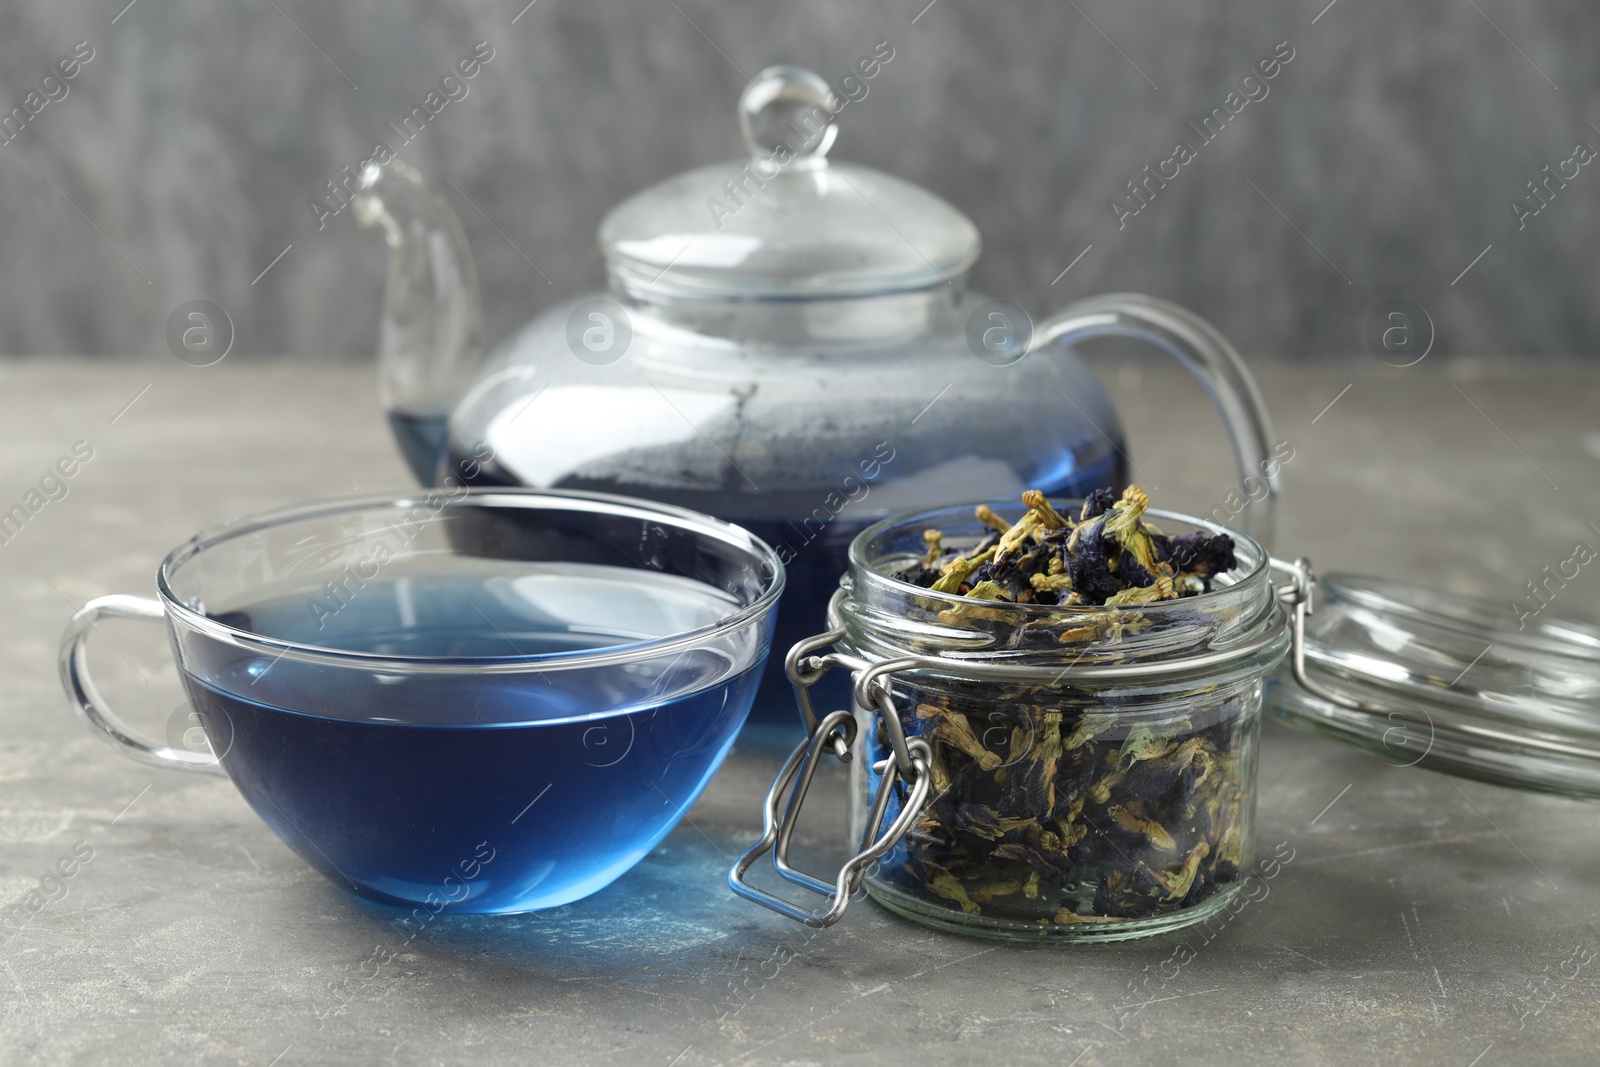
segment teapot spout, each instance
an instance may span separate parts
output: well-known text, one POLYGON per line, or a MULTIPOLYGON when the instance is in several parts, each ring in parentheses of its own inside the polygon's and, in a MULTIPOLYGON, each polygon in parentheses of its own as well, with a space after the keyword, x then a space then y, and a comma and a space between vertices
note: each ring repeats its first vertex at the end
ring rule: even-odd
POLYGON ((356 219, 365 228, 382 227, 390 252, 382 304, 377 353, 380 400, 405 459, 422 485, 436 484, 448 418, 484 358, 479 290, 471 252, 457 216, 410 165, 397 160, 366 166, 354 202, 356 219))

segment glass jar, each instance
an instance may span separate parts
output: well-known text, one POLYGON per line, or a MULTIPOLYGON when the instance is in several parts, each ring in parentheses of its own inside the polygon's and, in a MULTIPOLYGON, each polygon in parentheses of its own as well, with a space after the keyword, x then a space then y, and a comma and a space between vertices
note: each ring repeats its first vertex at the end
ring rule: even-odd
MULTIPOLYGON (((809 913, 747 884, 742 875, 763 850, 759 844, 734 870, 734 889, 805 921, 832 922, 858 883, 884 907, 926 924, 999 939, 1109 941, 1148 935, 1195 923, 1228 905, 1252 859, 1258 737, 1264 680, 1290 649, 1289 627, 1270 577, 1270 558, 1254 540, 1234 533, 1239 566, 1202 595, 1137 606, 1051 606, 983 601, 930 591, 893 576, 925 551, 924 530, 943 530, 945 547, 968 549, 990 531, 962 506, 881 522, 858 537, 829 615, 830 631, 791 649, 788 663, 814 740, 790 761, 768 801, 768 837, 782 875, 834 896, 830 911, 809 913), (787 867, 787 835, 820 753, 847 745, 853 765, 852 827, 862 849, 833 887, 787 867), (814 721, 809 688, 834 666, 853 674, 854 709, 814 721), (786 793, 795 797, 781 820, 777 805, 786 793)), ((1152 511, 1163 533, 1229 532, 1204 520, 1152 511)), ((991 505, 1005 519, 1020 517, 1021 508, 991 505)))

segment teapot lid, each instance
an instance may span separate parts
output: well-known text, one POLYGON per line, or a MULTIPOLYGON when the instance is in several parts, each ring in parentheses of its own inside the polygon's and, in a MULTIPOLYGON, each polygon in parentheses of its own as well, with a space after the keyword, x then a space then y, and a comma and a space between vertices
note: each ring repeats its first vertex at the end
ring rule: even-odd
POLYGON ((637 295, 796 299, 892 293, 957 282, 979 255, 980 239, 973 222, 943 199, 918 186, 868 167, 828 161, 826 155, 839 130, 834 121, 847 102, 813 71, 782 64, 763 70, 741 95, 738 116, 751 159, 691 169, 640 192, 611 211, 600 225, 599 240, 610 271, 626 290, 637 295))

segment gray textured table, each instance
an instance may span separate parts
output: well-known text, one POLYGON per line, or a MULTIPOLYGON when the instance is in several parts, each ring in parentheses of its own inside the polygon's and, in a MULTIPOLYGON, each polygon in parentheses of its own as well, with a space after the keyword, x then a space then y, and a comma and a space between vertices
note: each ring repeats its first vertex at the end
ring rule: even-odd
MULTIPOLYGON (((404 484, 363 371, 256 365, 110 367, 40 360, 0 366, 0 503, 6 508, 79 440, 95 450, 63 499, 49 503, 0 553, 7 608, 0 616, 6 684, 0 706, 0 906, 22 902, 61 858, 94 852, 19 931, 0 932, 0 1061, 85 1064, 568 1063, 699 1067, 720 1063, 1417 1064, 1594 1063, 1600 1031, 1600 834, 1595 807, 1412 771, 1268 724, 1263 747, 1259 831, 1264 850, 1286 841, 1295 858, 1222 932, 1095 948, 1010 947, 926 931, 863 903, 836 928, 816 934, 733 899, 723 884, 726 861, 757 829, 756 802, 778 758, 757 748, 738 751, 685 823, 637 869, 594 898, 554 911, 514 919, 439 918, 408 943, 379 911, 342 894, 279 844, 225 781, 145 770, 114 755, 70 718, 54 677, 56 635, 75 606, 105 591, 151 592, 154 564, 169 547, 216 519, 307 497, 404 484), (1195 956, 1167 981, 1180 943, 1195 956)), ((1295 446, 1279 548, 1333 568, 1409 577, 1510 600, 1544 563, 1565 559, 1600 517, 1600 375, 1551 371, 1520 378, 1486 364, 1393 371, 1364 358, 1332 371, 1268 374, 1264 384, 1284 438, 1295 446)), ((1164 505, 1205 509, 1228 493, 1221 435, 1182 379, 1130 365, 1109 377, 1134 436, 1140 476, 1164 505)), ((93 650, 105 689, 157 730, 182 698, 159 636, 123 626, 93 650)), ((836 780, 806 843, 818 865, 842 854, 843 799, 836 780)), ((1593 620, 1598 577, 1586 572, 1564 592, 1563 610, 1593 620)))

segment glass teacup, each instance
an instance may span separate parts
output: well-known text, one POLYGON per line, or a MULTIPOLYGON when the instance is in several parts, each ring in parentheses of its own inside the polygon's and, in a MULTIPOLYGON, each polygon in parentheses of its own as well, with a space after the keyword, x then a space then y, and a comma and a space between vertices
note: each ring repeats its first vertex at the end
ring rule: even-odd
POLYGON ((157 570, 157 598, 102 596, 78 611, 62 638, 61 677, 74 706, 94 731, 130 758, 161 766, 227 774, 263 821, 314 868, 359 895, 392 903, 476 913, 520 912, 568 903, 600 889, 628 870, 673 828, 720 764, 747 715, 767 654, 784 571, 772 549, 743 530, 687 510, 597 494, 552 491, 460 490, 329 500, 226 522, 173 549, 157 570), (114 715, 88 675, 86 641, 94 624, 111 617, 165 621, 185 687, 210 745, 204 752, 144 738, 114 715))

